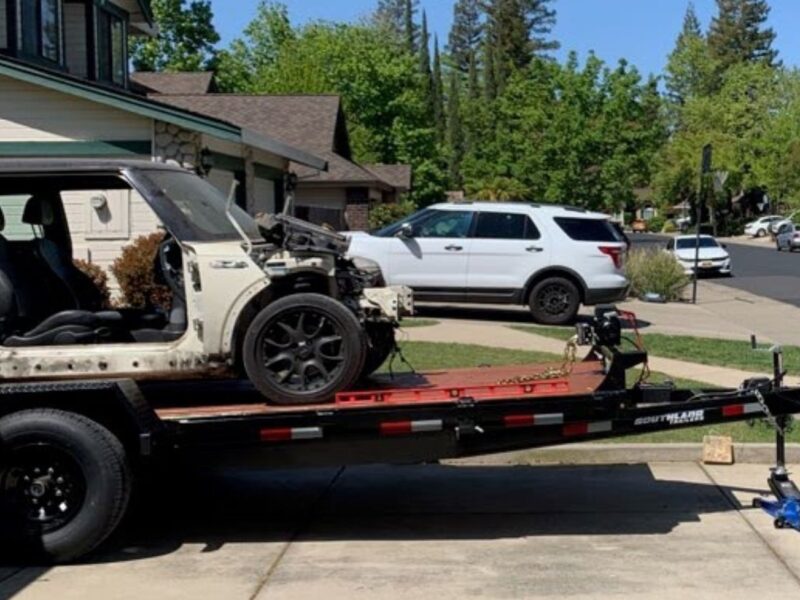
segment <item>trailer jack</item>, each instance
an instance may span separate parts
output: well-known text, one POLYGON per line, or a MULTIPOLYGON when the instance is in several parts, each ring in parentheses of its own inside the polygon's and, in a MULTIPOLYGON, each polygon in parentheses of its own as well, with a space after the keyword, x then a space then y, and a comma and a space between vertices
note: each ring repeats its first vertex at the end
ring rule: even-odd
MULTIPOLYGON (((776 466, 770 469, 770 475, 768 479, 768 485, 776 500, 769 500, 757 497, 753 501, 753 507, 762 509, 774 519, 773 523, 776 529, 790 528, 800 531, 800 490, 792 480, 786 468, 785 449, 785 432, 789 422, 789 416, 784 416, 773 417, 759 394, 759 398, 768 421, 772 424, 776 432, 776 466)), ((771 350, 773 357, 773 389, 778 389, 782 388, 785 372, 783 366, 783 354, 780 346, 774 346, 771 350)), ((754 336, 751 341, 755 349, 756 344, 754 336)))

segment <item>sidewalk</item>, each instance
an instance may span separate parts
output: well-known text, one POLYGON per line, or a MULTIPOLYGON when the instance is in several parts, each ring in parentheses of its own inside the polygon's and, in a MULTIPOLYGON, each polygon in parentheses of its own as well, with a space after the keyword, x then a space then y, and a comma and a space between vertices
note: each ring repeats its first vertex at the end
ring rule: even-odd
MULTIPOLYGON (((400 340, 470 344, 509 349, 548 352, 561 355, 565 345, 563 341, 525 332, 513 330, 504 324, 459 320, 442 320, 435 326, 406 329, 400 340)), ((690 379, 723 387, 737 387, 746 379, 757 376, 764 376, 766 373, 753 373, 740 370, 694 363, 658 357, 650 357, 650 369, 675 377, 690 379)), ((788 385, 800 385, 800 377, 787 377, 788 385)))

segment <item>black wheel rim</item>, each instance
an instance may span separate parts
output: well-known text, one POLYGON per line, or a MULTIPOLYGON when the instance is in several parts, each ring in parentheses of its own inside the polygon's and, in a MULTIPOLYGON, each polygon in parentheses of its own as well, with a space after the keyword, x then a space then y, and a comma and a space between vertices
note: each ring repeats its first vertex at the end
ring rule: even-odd
POLYGON ((39 443, 20 446, 11 450, 6 470, 0 475, 0 489, 14 513, 23 517, 29 524, 37 527, 44 533, 52 532, 63 527, 71 521, 82 507, 86 496, 86 481, 81 468, 71 454, 64 449, 47 443, 39 443))
POLYGON ((310 308, 301 308, 280 313, 271 319, 262 330, 259 347, 261 352, 260 361, 272 382, 284 390, 298 394, 313 393, 325 387, 338 378, 345 365, 345 349, 344 337, 341 325, 324 312, 310 308))
POLYGON ((539 309, 548 315, 557 316, 564 314, 570 309, 572 303, 570 290, 566 286, 556 283, 545 285, 538 294, 537 303, 539 309))

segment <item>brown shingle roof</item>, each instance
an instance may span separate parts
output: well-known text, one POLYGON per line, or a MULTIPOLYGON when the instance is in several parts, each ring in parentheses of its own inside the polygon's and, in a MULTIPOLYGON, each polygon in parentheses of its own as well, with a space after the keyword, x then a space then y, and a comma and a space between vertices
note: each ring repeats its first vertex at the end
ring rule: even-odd
POLYGON ((371 164, 365 166, 365 168, 390 185, 395 188, 400 192, 406 192, 411 189, 412 181, 412 169, 410 165, 404 164, 371 164))
POLYGON ((149 94, 206 94, 214 89, 213 80, 214 76, 212 72, 177 72, 173 73, 155 72, 134 72, 130 77, 132 83, 144 93, 149 94))
POLYGON ((223 94, 200 94, 196 95, 153 95, 160 101, 199 113, 222 118, 266 136, 307 151, 328 161, 328 172, 320 172, 298 165, 292 167, 303 182, 324 183, 353 183, 374 185, 386 189, 392 187, 377 174, 360 166, 341 154, 349 155, 349 148, 346 140, 337 139, 337 132, 342 136, 343 121, 340 97, 327 95, 315 96, 278 96, 223 94))

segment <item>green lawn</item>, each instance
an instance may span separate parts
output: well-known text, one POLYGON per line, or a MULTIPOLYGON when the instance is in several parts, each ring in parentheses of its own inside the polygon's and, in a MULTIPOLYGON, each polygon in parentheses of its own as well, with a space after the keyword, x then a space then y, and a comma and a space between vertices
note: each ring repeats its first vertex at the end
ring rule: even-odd
MULTIPOLYGON (((748 342, 686 336, 646 333, 641 336, 650 355, 710 365, 727 367, 768 374, 772 369, 772 354, 764 351, 753 351, 748 342)), ((574 335, 574 327, 510 326, 516 330, 565 340, 574 335)), ((800 346, 783 346, 785 367, 791 375, 800 373, 800 346)))
MULTIPOLYGON (((549 353, 493 348, 475 345, 421 342, 405 342, 400 345, 404 356, 416 371, 420 371, 489 365, 523 364, 560 361, 561 356, 549 353)), ((731 435, 736 442, 772 442, 775 434, 763 422, 759 421, 751 425, 745 422, 673 430, 607 440, 611 443, 622 443, 645 442, 652 443, 685 442, 702 442, 703 435, 731 435)), ((689 380, 678 379, 659 373, 652 373, 650 378, 652 382, 670 380, 680 387, 697 388, 708 388, 707 384, 689 380)), ((786 437, 789 442, 800 442, 800 428, 796 428, 786 437)), ((398 359, 394 360, 393 371, 397 373, 410 370, 398 359)), ((633 384, 638 377, 638 371, 633 370, 628 373, 629 384, 633 384)), ((388 372, 388 364, 382 367, 381 371, 388 372)))
POLYGON ((400 324, 400 328, 403 329, 417 327, 422 327, 433 326, 439 324, 439 321, 433 319, 415 318, 403 318, 400 324))

